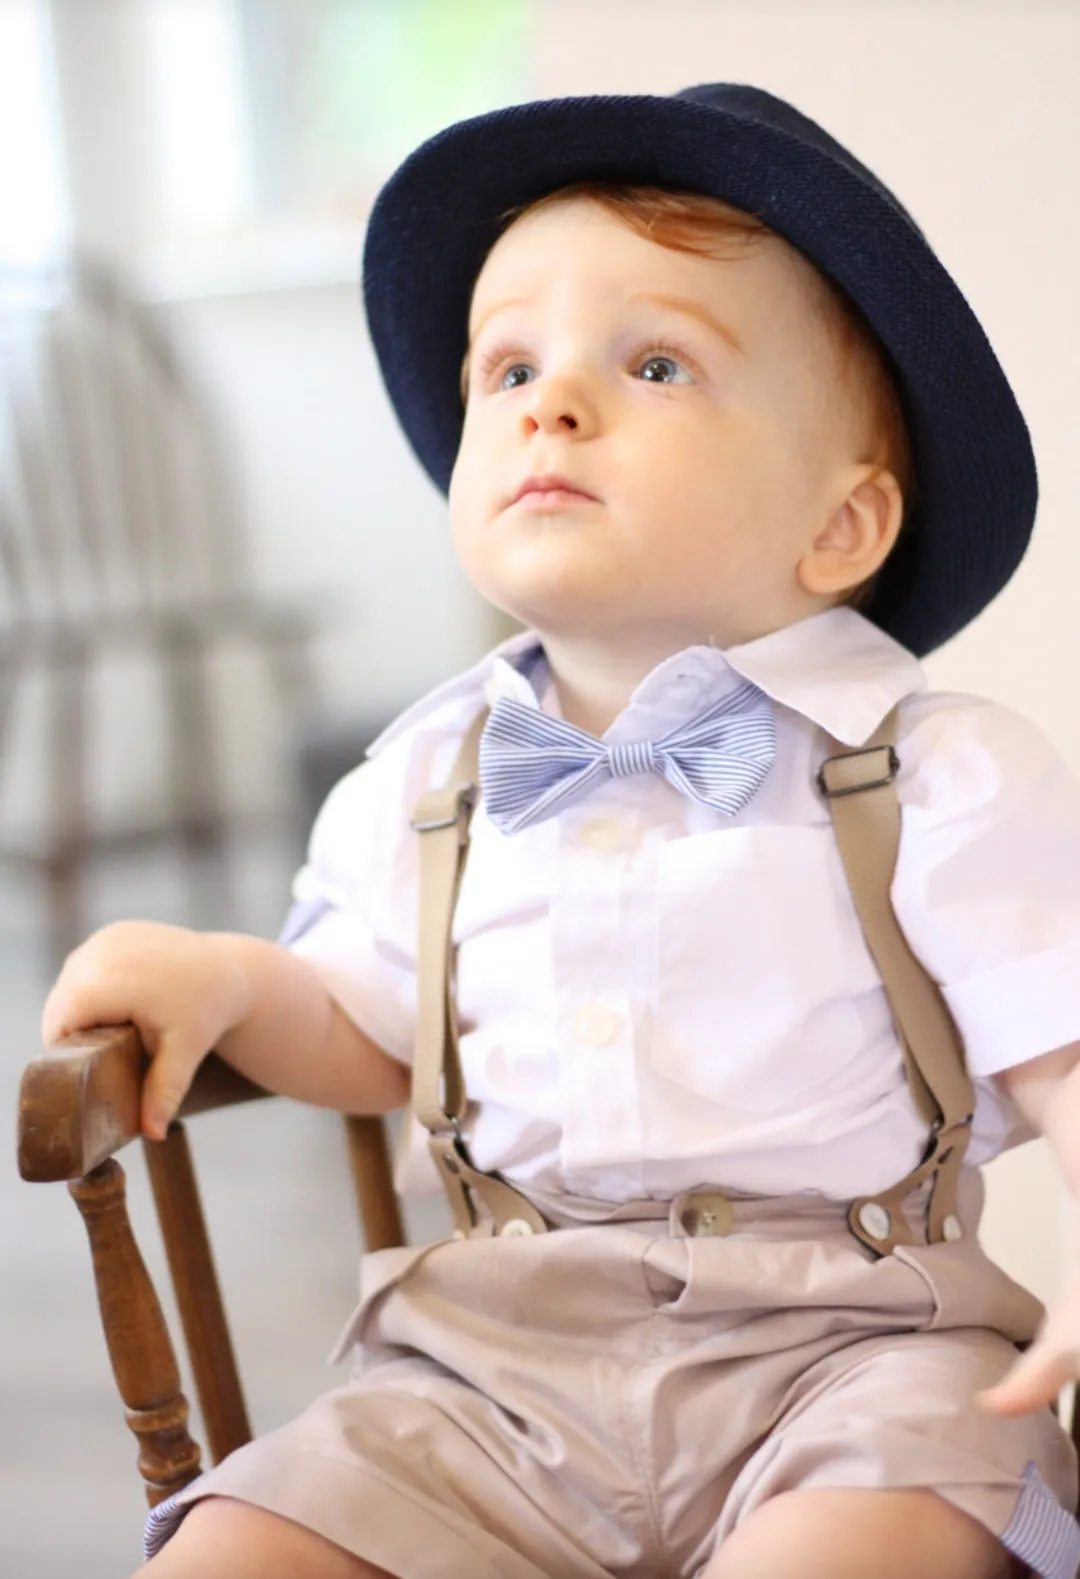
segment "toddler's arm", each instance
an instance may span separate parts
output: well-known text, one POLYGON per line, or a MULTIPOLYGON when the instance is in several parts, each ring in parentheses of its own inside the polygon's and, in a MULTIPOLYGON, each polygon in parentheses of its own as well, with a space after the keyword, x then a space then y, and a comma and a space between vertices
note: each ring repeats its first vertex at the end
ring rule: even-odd
MULTIPOLYGON (((1075 1043, 1000 1072, 995 1078, 1031 1125, 1047 1137, 1073 1199, 1080 1202, 1080 1043, 1075 1043)), ((1035 1344, 1021 1357, 1001 1383, 981 1395, 983 1403, 996 1412, 1014 1415, 1052 1403, 1063 1386, 1080 1379, 1080 1265, 1073 1268, 1064 1290, 1050 1308, 1046 1322, 1035 1344)))
POLYGON ((241 934, 201 933, 159 923, 132 921, 113 924, 95 933, 68 957, 44 1007, 43 1036, 48 1045, 73 1031, 104 1024, 134 1023, 153 1059, 145 1084, 141 1119, 144 1134, 161 1139, 179 1107, 200 1062, 213 1049, 251 1080, 283 1095, 347 1112, 377 1114, 402 1105, 409 1097, 409 1072, 370 1040, 339 1009, 310 963, 274 943, 241 934))

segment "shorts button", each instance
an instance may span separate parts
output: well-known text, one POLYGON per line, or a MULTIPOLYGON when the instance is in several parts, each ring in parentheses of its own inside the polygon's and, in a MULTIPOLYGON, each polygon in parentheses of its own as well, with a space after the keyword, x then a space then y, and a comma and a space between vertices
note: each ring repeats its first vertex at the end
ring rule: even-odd
POLYGON ((945 1218, 942 1224, 942 1232, 946 1241, 955 1242, 963 1239, 963 1229, 957 1217, 950 1213, 945 1218))
POLYGON ((718 1193, 701 1194, 681 1212, 680 1219, 682 1226, 688 1235, 694 1237, 721 1237, 730 1233, 733 1225, 733 1214, 731 1205, 727 1198, 718 1193))
POLYGON ((885 1241, 889 1236, 891 1229, 891 1220, 889 1212, 879 1204, 874 1202, 867 1202, 862 1205, 858 1214, 859 1224, 870 1237, 878 1241, 885 1241))
POLYGON ((498 1237, 520 1237, 531 1236, 534 1232, 533 1228, 525 1219, 513 1218, 504 1223, 498 1231, 498 1237))

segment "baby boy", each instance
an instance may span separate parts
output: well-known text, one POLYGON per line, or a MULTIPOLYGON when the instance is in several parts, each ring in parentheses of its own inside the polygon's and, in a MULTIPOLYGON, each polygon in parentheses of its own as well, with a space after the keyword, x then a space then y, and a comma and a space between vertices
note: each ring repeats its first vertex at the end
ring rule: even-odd
POLYGON ((154 1513, 147 1575, 553 1579, 980 1579, 1028 1573, 1070 1579, 1080 1558, 1072 1448, 1047 1405, 1077 1371, 1080 1283, 1072 1281, 1031 1348, 1042 1313, 978 1248, 979 1164, 1035 1128, 1049 1135, 1071 1188, 1080 1191, 1080 793, 1031 725, 987 701, 928 693, 918 659, 975 616, 1013 573, 1032 526, 1036 482, 1025 426, 985 336, 910 217, 867 169, 792 107, 754 89, 714 85, 671 97, 551 100, 457 125, 413 154, 380 196, 364 262, 368 317, 391 399, 422 464, 449 493, 453 537, 467 575, 526 632, 407 711, 331 796, 317 823, 284 945, 134 922, 104 928, 68 959, 45 1010, 46 1039, 95 1023, 133 1020, 152 1054, 143 1127, 160 1136, 210 1047, 267 1087, 352 1113, 382 1113, 407 1102, 416 1045, 415 1111, 455 1208, 456 1236, 438 1245, 368 1257, 361 1303, 343 1337, 354 1374, 294 1423, 251 1444, 154 1513), (900 817, 880 921, 846 852, 830 759, 900 817), (933 1035, 906 1014, 914 999, 936 1005, 933 1035), (910 963, 878 943, 895 916, 910 963))

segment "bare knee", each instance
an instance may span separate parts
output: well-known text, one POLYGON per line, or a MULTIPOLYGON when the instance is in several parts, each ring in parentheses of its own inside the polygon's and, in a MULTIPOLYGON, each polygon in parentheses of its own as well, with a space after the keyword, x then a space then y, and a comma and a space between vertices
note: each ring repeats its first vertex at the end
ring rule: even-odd
POLYGON ((718 1548, 702 1579, 862 1579, 870 1572, 878 1579, 909 1579, 912 1573, 923 1579, 1019 1579, 1024 1572, 985 1527, 932 1491, 920 1489, 894 1491, 813 1489, 783 1493, 762 1505, 718 1548))
POLYGON ((372 1566, 328 1540, 290 1520, 251 1505, 223 1497, 209 1497, 194 1504, 173 1537, 157 1555, 137 1571, 136 1579, 394 1579, 383 1570, 372 1566))

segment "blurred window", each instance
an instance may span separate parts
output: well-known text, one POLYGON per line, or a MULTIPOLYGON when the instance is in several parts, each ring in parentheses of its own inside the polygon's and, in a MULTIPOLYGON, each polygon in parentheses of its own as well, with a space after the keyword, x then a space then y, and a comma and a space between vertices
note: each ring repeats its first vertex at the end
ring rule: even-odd
POLYGON ((193 237, 237 228, 250 219, 252 187, 241 40, 233 0, 154 0, 147 35, 157 150, 160 163, 160 220, 167 238, 193 237))
POLYGON ((162 219, 167 247, 278 232, 295 240, 348 227, 352 240, 382 178, 418 141, 454 120, 530 96, 533 0, 151 0, 150 35, 158 145, 162 156, 162 219))
POLYGON ((0 0, 0 260, 27 262, 49 249, 58 239, 65 224, 65 204, 60 176, 52 88, 51 47, 46 6, 39 0, 0 0))

